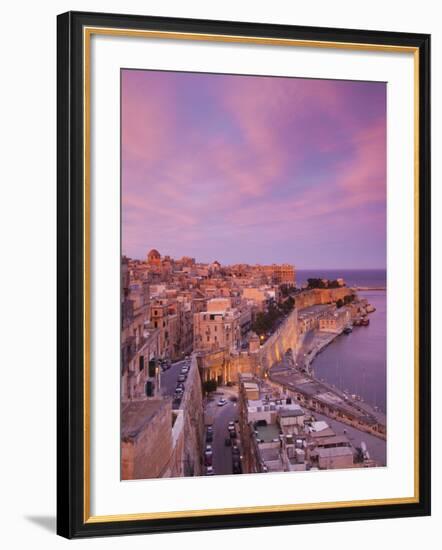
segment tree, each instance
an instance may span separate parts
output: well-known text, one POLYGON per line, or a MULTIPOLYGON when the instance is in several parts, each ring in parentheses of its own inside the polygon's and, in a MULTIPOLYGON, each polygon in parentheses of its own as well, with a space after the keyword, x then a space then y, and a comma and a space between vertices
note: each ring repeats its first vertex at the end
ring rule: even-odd
POLYGON ((291 296, 288 298, 283 302, 282 301, 281 307, 282 311, 286 314, 290 313, 293 309, 294 305, 294 300, 292 296, 291 296))
POLYGON ((216 380, 214 379, 210 379, 212 380, 205 381, 203 384, 203 391, 207 394, 216 391, 218 385, 216 380))
POLYGON ((321 278, 309 278, 308 280, 307 278, 308 288, 311 289, 320 288, 324 288, 327 286, 321 278))
POLYGON ((344 303, 342 299, 338 299, 336 303, 337 308, 339 308, 343 307, 344 303))

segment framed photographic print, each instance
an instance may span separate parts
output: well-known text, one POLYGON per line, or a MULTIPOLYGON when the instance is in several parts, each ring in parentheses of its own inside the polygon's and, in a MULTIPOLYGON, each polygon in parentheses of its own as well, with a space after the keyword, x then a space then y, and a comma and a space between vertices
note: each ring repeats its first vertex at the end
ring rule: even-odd
POLYGON ((430 507, 430 36, 415 34, 72 12, 58 16, 58 533, 67 538, 428 515, 430 507))

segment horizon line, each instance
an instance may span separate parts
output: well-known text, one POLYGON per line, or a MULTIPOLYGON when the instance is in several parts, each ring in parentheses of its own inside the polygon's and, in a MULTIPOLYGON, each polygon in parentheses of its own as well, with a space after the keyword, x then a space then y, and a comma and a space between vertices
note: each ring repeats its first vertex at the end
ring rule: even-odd
MULTIPOLYGON (((240 264, 249 265, 291 265, 298 271, 318 271, 322 270, 327 271, 334 271, 338 270, 349 271, 358 271, 362 270, 367 271, 386 271, 388 267, 332 267, 328 266, 324 267, 297 267, 297 264, 289 261, 275 262, 246 262, 242 261, 230 262, 222 262, 218 260, 199 261, 195 258, 195 263, 208 264, 217 261, 222 265, 236 265, 240 264)), ((122 252, 121 257, 126 257, 132 260, 145 261, 145 258, 138 258, 130 256, 122 252)), ((182 258, 170 258, 179 260, 182 258)), ((187 257, 186 255, 181 257, 187 257)))

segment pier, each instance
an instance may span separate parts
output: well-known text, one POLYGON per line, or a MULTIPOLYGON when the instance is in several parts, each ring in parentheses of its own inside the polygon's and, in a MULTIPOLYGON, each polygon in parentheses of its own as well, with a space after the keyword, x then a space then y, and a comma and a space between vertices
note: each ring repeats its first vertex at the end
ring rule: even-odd
POLYGON ((357 287, 351 287, 351 290, 358 291, 385 291, 387 290, 386 286, 382 286, 366 287, 359 286, 357 287))
POLYGON ((386 418, 384 414, 369 405, 354 398, 324 382, 317 380, 313 376, 303 373, 292 367, 283 367, 279 366, 270 370, 269 375, 270 381, 282 387, 287 395, 295 399, 303 407, 373 435, 386 441, 386 418))

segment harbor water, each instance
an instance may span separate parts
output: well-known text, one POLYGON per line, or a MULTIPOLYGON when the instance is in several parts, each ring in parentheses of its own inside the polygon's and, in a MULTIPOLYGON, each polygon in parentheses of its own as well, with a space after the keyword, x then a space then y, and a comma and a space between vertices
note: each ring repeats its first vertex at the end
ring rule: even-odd
MULTIPOLYGON (((312 364, 314 376, 325 381, 348 393, 358 395, 366 402, 386 413, 387 409, 386 384, 386 291, 382 290, 358 291, 359 296, 367 299, 377 310, 369 315, 370 324, 368 326, 354 327, 352 333, 339 336, 316 357, 312 364)), ((297 285, 301 286, 306 283, 308 278, 327 278, 331 280, 341 277, 345 279, 347 286, 378 288, 386 288, 386 271, 382 269, 364 270, 297 270, 297 285)))
POLYGON ((322 379, 348 393, 358 395, 366 402, 386 413, 386 291, 362 291, 357 294, 367 299, 377 310, 369 315, 370 324, 368 326, 354 327, 352 333, 340 335, 315 358, 312 364, 314 374, 318 379, 322 379))

